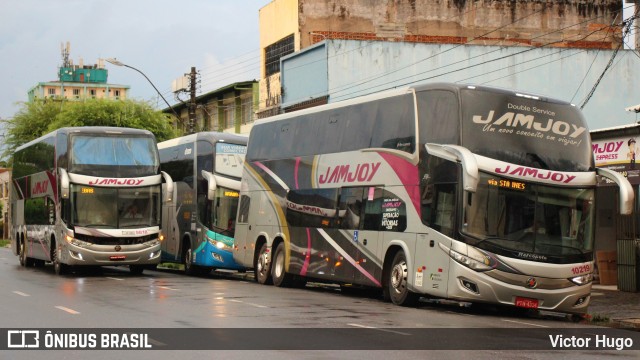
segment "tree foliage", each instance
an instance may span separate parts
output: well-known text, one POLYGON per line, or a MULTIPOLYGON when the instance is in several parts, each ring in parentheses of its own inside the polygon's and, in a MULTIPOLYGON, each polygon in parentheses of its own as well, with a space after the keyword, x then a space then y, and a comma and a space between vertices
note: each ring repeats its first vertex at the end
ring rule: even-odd
POLYGON ((146 102, 131 100, 90 99, 83 101, 54 101, 48 100, 25 103, 13 118, 6 121, 5 145, 4 152, 0 158, 10 158, 16 148, 21 145, 57 129, 64 127, 97 126, 127 127, 150 130, 155 136, 158 142, 173 138, 178 135, 173 128, 170 115, 155 110, 146 102))

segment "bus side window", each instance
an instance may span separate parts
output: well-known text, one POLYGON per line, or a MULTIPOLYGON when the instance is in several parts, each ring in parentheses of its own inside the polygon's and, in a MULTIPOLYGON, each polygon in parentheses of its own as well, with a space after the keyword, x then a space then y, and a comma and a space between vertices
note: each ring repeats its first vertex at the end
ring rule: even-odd
POLYGON ((364 215, 363 230, 373 230, 377 231, 380 230, 380 225, 382 221, 382 206, 383 188, 367 187, 365 190, 365 199, 366 199, 364 211, 364 215))
POLYGON ((340 220, 339 227, 342 229, 359 229, 362 209, 363 189, 365 188, 359 187, 353 188, 342 188, 341 191, 338 206, 340 220))
POLYGON ((251 198, 249 196, 245 195, 241 195, 239 203, 239 209, 237 222, 240 223, 247 223, 249 220, 249 214, 251 198))
POLYGON ((453 236, 455 225, 455 211, 456 191, 458 184, 459 165, 436 157, 425 155, 425 159, 421 161, 420 168, 420 172, 422 176, 420 185, 421 199, 421 217, 423 223, 449 236, 453 236))

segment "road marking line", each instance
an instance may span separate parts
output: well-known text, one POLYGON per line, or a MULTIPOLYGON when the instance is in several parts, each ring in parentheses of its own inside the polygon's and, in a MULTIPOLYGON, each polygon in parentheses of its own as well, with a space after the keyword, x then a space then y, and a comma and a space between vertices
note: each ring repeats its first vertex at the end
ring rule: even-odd
POLYGON ((31 295, 18 291, 13 291, 13 293, 14 293, 21 296, 26 297, 30 296, 31 295))
POLYGON ((377 330, 379 331, 393 333, 401 335, 410 336, 411 336, 411 334, 397 331, 387 329, 383 329, 369 326, 359 324, 351 323, 350 323, 346 325, 348 325, 354 327, 364 328, 369 329, 377 330))
POLYGON ((74 315, 80 314, 80 312, 78 312, 72 309, 62 306, 55 306, 55 308, 59 309, 74 315))
POLYGON ((446 311, 447 313, 459 315, 464 316, 474 317, 477 316, 473 314, 461 313, 453 311, 446 311))
POLYGON ((171 288, 166 286, 159 286, 159 288, 169 290, 178 291, 178 289, 171 288))
POLYGON ((229 301, 240 303, 246 304, 252 306, 260 308, 268 308, 268 306, 266 306, 258 304, 246 302, 240 301, 241 300, 230 299, 229 301))
POLYGON ((105 278, 119 281, 123 281, 125 279, 112 277, 107 277, 105 278))
POLYGON ((520 324, 528 325, 533 326, 547 328, 549 328, 549 326, 542 325, 530 323, 517 321, 504 319, 501 319, 502 321, 515 323, 520 324))

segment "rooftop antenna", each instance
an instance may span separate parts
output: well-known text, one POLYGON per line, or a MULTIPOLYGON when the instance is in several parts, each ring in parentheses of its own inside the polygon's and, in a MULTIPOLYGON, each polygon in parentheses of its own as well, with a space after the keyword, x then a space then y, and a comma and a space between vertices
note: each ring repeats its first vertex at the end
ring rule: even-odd
POLYGON ((66 46, 65 48, 64 43, 61 43, 61 50, 62 58, 63 62, 62 67, 70 67, 71 65, 70 60, 69 62, 70 46, 70 42, 66 41, 66 46))

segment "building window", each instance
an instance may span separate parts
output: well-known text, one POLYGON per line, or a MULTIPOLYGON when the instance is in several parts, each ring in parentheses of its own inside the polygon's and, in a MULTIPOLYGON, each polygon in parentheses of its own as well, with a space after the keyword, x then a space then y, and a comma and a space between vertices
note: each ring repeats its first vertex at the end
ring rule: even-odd
POLYGON ((292 34, 270 45, 265 48, 265 71, 267 76, 280 72, 280 59, 284 56, 293 53, 295 49, 294 42, 294 35, 292 34))
POLYGON ((242 124, 247 124, 253 122, 253 99, 252 97, 248 97, 244 99, 242 99, 241 108, 241 114, 242 124))
POLYGON ((73 95, 75 98, 79 98, 80 94, 80 89, 73 89, 73 95))
POLYGON ((48 88, 48 95, 53 96, 56 94, 56 89, 54 88, 48 88))
POLYGON ((89 92, 91 97, 95 98, 96 94, 96 93, 95 89, 90 89, 89 92))
POLYGON ((114 96, 117 98, 121 97, 120 96, 120 90, 114 90, 114 96))
POLYGON ((224 129, 221 130, 233 128, 235 127, 235 107, 232 105, 226 105, 224 109, 224 129))

